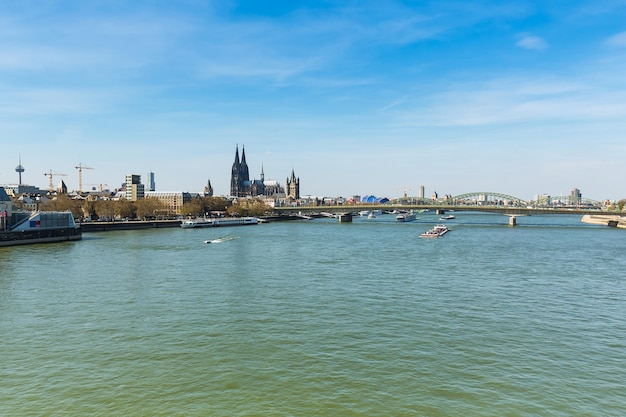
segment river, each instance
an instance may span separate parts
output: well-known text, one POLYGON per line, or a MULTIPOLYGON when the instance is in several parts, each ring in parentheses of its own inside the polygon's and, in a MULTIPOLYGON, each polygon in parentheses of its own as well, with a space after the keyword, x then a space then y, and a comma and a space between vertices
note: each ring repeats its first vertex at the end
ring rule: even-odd
POLYGON ((435 214, 421 213, 415 222, 400 224, 389 214, 345 224, 329 219, 273 223, 242 227, 182 230, 172 229, 85 233, 79 242, 0 248, 0 416, 581 416, 626 416, 626 231, 582 224, 578 215, 518 217, 518 227, 509 227, 505 216, 459 212, 448 224, 451 231, 440 239, 419 239, 419 234, 440 222, 435 214), (222 240, 205 245, 207 239, 222 240))

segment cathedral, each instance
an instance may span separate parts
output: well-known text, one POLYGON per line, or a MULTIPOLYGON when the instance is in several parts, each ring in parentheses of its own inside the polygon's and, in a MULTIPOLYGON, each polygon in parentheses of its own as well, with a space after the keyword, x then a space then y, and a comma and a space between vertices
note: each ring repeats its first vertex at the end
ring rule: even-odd
MULTIPOLYGON (((245 155, 245 148, 242 147, 241 160, 239 155, 238 146, 236 147, 235 160, 232 167, 231 176, 230 195, 234 197, 276 196, 285 195, 285 190, 277 181, 271 180, 265 180, 263 169, 262 167, 261 171, 260 179, 251 181, 249 177, 249 171, 245 155)), ((299 178, 296 178, 293 170, 290 178, 287 179, 286 186, 287 191, 286 198, 298 199, 300 197, 299 190, 299 178)))

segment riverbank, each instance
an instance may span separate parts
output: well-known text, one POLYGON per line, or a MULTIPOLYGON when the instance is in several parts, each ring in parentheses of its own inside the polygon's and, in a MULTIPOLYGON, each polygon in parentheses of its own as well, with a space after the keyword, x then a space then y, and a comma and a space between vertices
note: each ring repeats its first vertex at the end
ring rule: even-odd
POLYGON ((87 222, 81 223, 82 232, 98 232, 122 230, 136 230, 156 228, 163 228, 180 227, 181 221, 177 219, 175 220, 165 220, 143 221, 139 220, 135 221, 124 221, 102 222, 103 221, 87 222))

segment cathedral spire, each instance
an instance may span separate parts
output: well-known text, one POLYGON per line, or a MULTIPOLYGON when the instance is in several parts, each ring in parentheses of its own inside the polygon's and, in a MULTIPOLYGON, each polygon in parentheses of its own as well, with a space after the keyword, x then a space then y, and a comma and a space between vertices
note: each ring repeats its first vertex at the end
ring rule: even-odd
POLYGON ((246 147, 242 146, 241 168, 241 172, 240 170, 242 181, 249 181, 249 171, 245 155, 245 148, 246 147))
POLYGON ((234 165, 238 165, 237 166, 240 164, 238 148, 238 144, 236 145, 236 149, 234 165))

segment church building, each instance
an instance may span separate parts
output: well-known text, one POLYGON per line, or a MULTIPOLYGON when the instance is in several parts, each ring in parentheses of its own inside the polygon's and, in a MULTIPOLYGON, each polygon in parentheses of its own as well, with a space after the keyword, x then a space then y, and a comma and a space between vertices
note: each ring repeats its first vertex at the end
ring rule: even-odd
MULTIPOLYGON (((272 180, 265 180, 264 170, 262 166, 260 179, 251 181, 249 175, 249 170, 246 159, 245 152, 245 148, 242 147, 241 160, 239 156, 238 146, 236 147, 235 160, 232 167, 231 174, 231 179, 230 194, 232 197, 279 196, 284 195, 285 191, 281 185, 276 181, 272 180)), ((297 191, 293 191, 299 196, 299 178, 297 181, 297 191)), ((295 176, 292 170, 292 176, 295 181, 295 176)))

